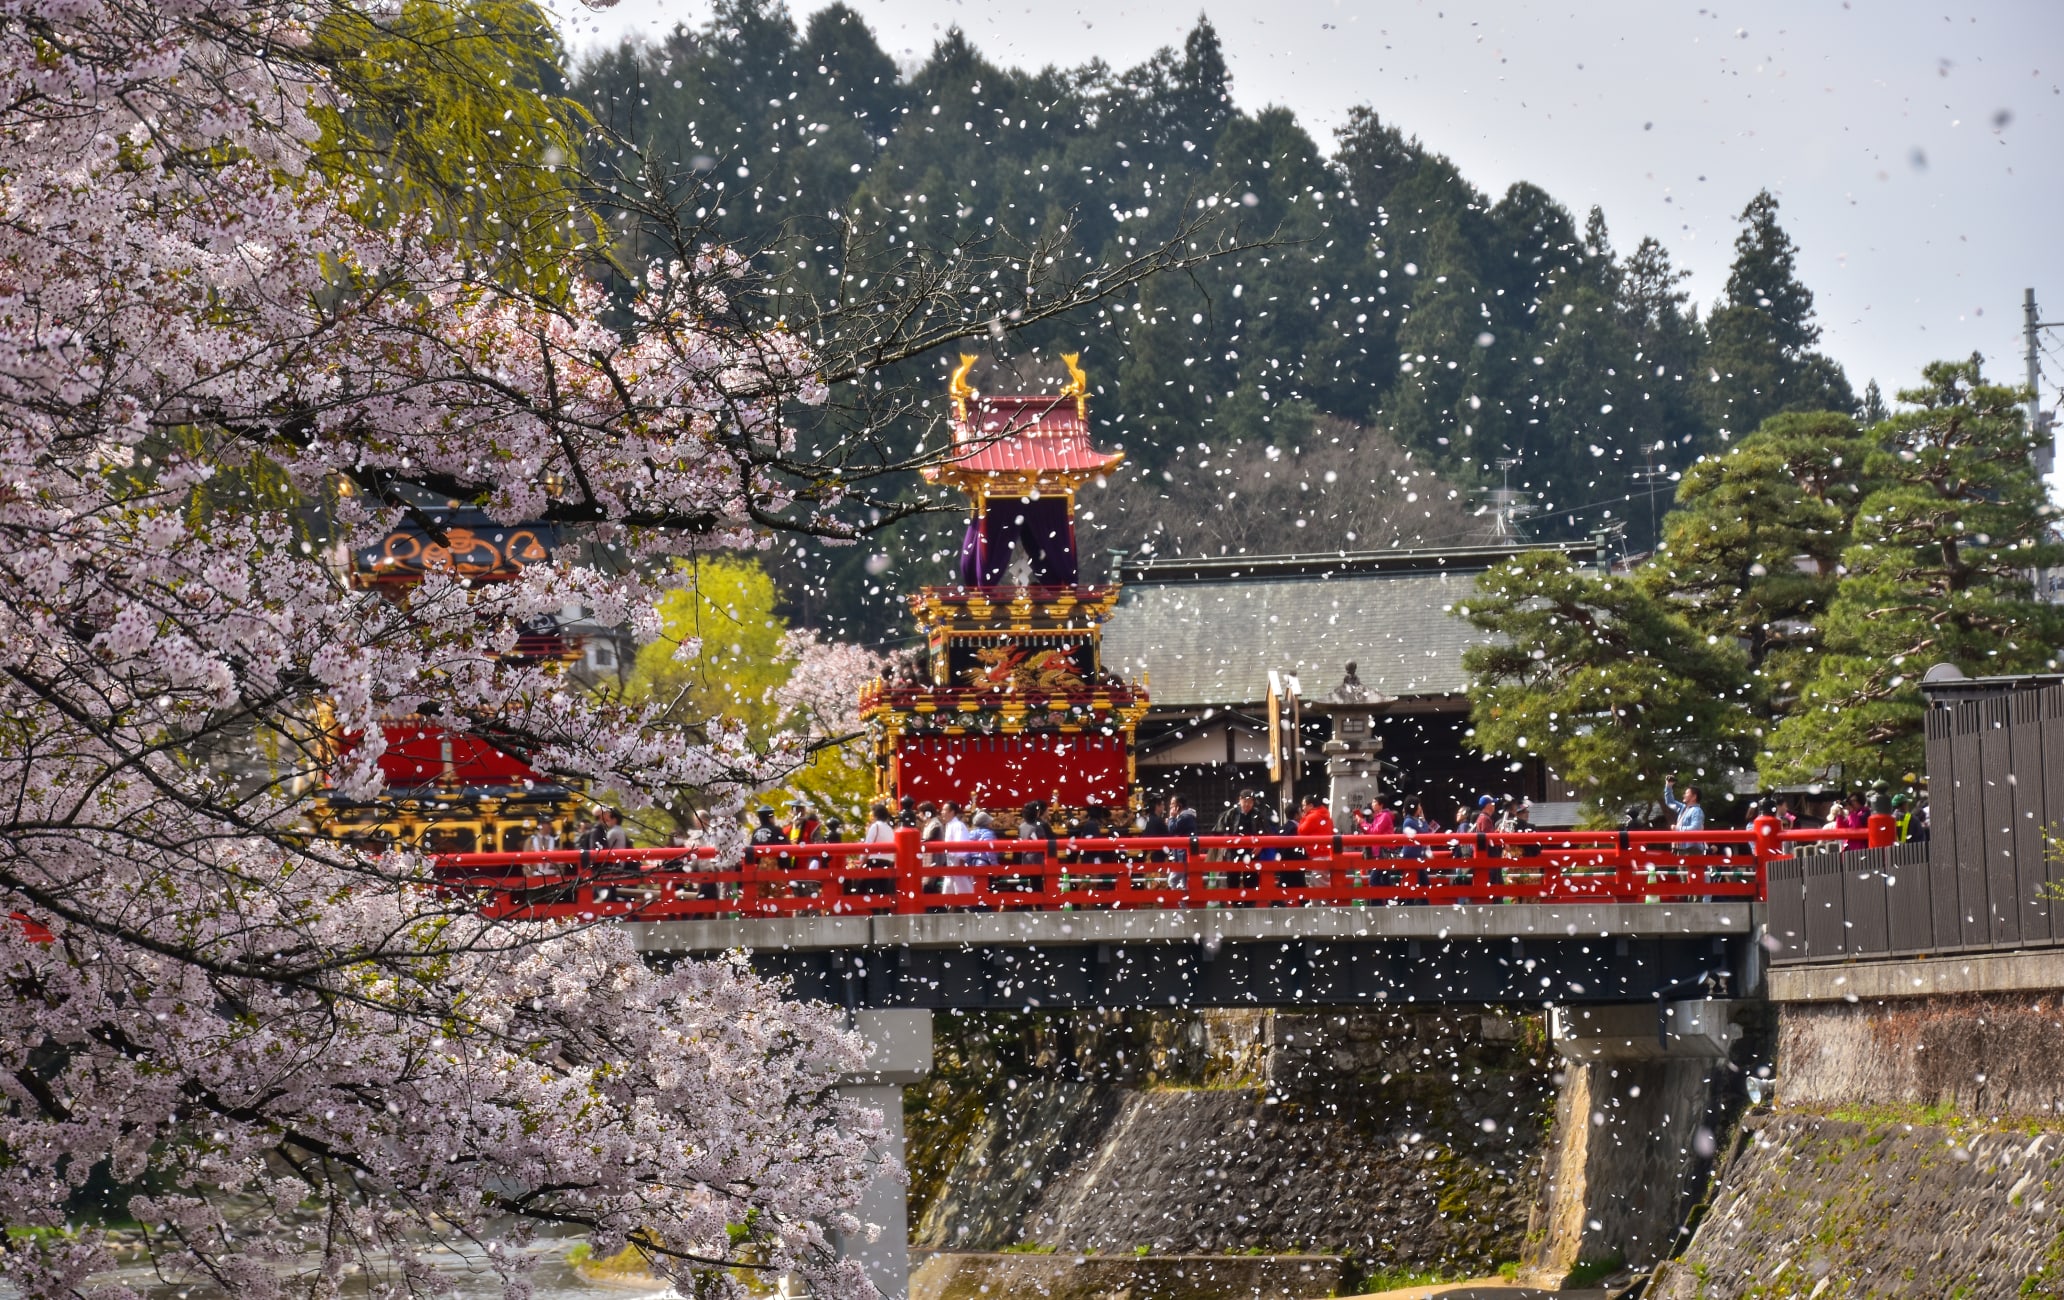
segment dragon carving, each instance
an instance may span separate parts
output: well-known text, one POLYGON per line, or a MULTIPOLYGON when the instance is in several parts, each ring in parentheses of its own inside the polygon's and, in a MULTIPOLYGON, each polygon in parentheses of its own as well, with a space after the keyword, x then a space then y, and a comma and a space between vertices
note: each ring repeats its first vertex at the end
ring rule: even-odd
POLYGON ((1074 664, 1075 647, 1069 646, 1033 651, 1006 645, 976 651, 976 657, 982 666, 965 670, 964 675, 970 684, 979 689, 1008 693, 1051 694, 1080 690, 1087 685, 1074 664))

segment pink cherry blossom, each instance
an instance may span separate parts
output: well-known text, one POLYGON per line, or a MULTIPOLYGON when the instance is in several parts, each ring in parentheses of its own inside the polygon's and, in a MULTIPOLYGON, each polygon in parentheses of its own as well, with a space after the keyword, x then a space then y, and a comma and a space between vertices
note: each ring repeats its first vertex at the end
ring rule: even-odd
MULTIPOLYGON (((478 1238, 513 1296, 526 1294, 519 1245, 541 1226, 578 1227, 605 1253, 633 1240, 663 1269, 736 1291, 722 1263, 801 1271, 820 1295, 865 1295, 858 1269, 830 1257, 829 1233, 848 1232, 880 1118, 839 1103, 826 1081, 858 1060, 849 1035, 733 962, 650 969, 614 929, 506 929, 426 887, 407 854, 374 859, 305 837, 306 796, 378 794, 380 720, 415 711, 491 735, 541 769, 622 790, 695 788, 732 807, 795 760, 811 722, 767 754, 722 729, 695 736, 577 694, 552 667, 508 657, 521 621, 572 603, 637 628, 678 566, 645 560, 747 540, 785 493, 762 466, 791 446, 784 408, 823 395, 797 340, 738 327, 723 293, 738 267, 721 251, 647 275, 626 333, 604 323, 602 291, 582 281, 555 302, 487 283, 420 225, 371 230, 309 165, 310 106, 332 92, 304 52, 327 0, 0 0, 0 805, 0 907, 49 929, 0 924, 0 1219, 8 1227, 62 1227, 68 1198, 99 1168, 125 1188, 162 1271, 243 1297, 335 1294, 356 1266, 386 1295, 440 1290, 423 1249, 437 1237, 478 1238), (408 483, 484 506, 498 521, 551 517, 580 544, 633 562, 581 568, 568 553, 497 585, 432 575, 397 598, 352 586, 341 559, 404 517, 408 483)), ((93 1232, 9 1241, 0 1269, 26 1296, 118 1294, 90 1281, 111 1259, 93 1232)), ((836 694, 863 665, 837 648, 809 646, 814 691, 836 694)), ((815 692, 792 705, 806 719, 833 718, 836 702, 815 692)))

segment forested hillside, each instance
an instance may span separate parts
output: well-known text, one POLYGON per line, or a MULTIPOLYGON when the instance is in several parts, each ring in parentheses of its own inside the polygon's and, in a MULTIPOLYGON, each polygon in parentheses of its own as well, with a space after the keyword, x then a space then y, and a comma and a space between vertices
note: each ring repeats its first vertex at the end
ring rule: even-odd
MULTIPOLYGON (((1578 217, 1532 183, 1488 196, 1410 129, 1363 105, 1322 145, 1285 108, 1238 108, 1217 32, 1202 18, 1183 43, 1136 67, 1002 68, 950 31, 917 68, 898 69, 854 10, 838 4, 798 19, 767 0, 724 0, 707 26, 591 55, 574 70, 574 91, 596 116, 590 152, 619 169, 619 185, 708 215, 796 296, 835 302, 862 245, 949 248, 971 237, 1030 239, 1064 232, 1070 246, 1106 260, 1169 238, 1183 218, 1222 209, 1257 246, 1193 274, 1162 276, 1092 312, 998 339, 996 363, 1041 383, 1057 350, 1083 351, 1102 439, 1130 455, 1123 509, 1095 510, 1083 546, 1277 550, 1449 543, 1486 537, 1488 489, 1509 487, 1526 506, 1531 536, 1576 537, 1621 520, 1642 549, 1684 466, 1784 409, 1853 409, 1857 402, 1839 366, 1815 351, 1819 332, 1773 197, 1748 194, 1724 297, 1702 313, 1661 244, 1647 237, 1618 252, 1599 209, 1578 217), (1271 458, 1319 453, 1337 483, 1343 466, 1374 493, 1441 502, 1439 510, 1393 511, 1371 532, 1366 508, 1267 511, 1277 523, 1189 528, 1187 520, 1229 515, 1220 472, 1272 447, 1271 458)), ((879 634, 897 613, 868 603, 929 576, 953 524, 917 522, 870 546, 798 554, 785 579, 801 615, 879 634)), ((634 265, 652 214, 624 210, 616 223, 626 265, 634 265)), ((937 435, 944 403, 911 413, 912 444, 937 435)))

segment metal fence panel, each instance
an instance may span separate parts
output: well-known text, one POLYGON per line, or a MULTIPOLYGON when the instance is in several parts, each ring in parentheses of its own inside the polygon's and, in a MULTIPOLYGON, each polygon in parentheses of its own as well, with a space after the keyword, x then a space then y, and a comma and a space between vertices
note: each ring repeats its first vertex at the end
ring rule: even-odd
POLYGON ((1786 858, 1771 863, 1766 876, 1768 894, 1766 918, 1767 932, 1777 945, 1769 953, 1772 963, 1803 960, 1805 956, 1805 903, 1803 861, 1798 858, 1786 858))
POLYGON ((1804 956, 1810 960, 1829 960, 1848 954, 1845 938, 1847 927, 1844 911, 1842 854, 1818 854, 1804 860, 1804 956))
POLYGON ((2016 946, 2021 940, 2020 914, 2013 828, 2015 817, 2015 791, 2011 734, 2011 699, 2000 695, 1981 702, 1983 721, 1980 732, 1983 834, 1986 897, 1985 942, 1988 946, 2016 946))
POLYGON ((1954 858, 1957 887, 1958 945, 1975 948, 1987 946, 1990 939, 1985 878, 1984 770, 1980 734, 1981 711, 1977 702, 1961 701, 1953 706, 1955 733, 1952 739, 1956 784, 1950 796, 1957 804, 1954 858))
MULTIPOLYGON (((2064 685, 2040 691, 2042 702, 2040 729, 2044 764, 2042 805, 2043 877, 2049 888, 2064 888, 2064 856, 2055 849, 2055 837, 2064 832, 2064 685)), ((2064 907, 2051 906, 2048 911, 2052 941, 2064 941, 2064 907)))
POLYGON ((2020 692, 2011 697, 2009 744, 2011 752, 2010 799, 2016 910, 2020 919, 2019 936, 2026 942, 2043 942, 2053 938, 2051 909, 2043 897, 2045 870, 2042 720, 2043 692, 2020 692))
POLYGON ((1936 951, 1942 946, 1936 937, 1933 895, 1936 872, 1930 857, 1928 843, 1913 843, 1885 850, 1885 890, 1888 949, 1894 954, 1912 954, 1936 951))
POLYGON ((1927 713, 1927 756, 1930 798, 1930 936, 1932 948, 1960 945, 1960 924, 1958 854, 1961 769, 1957 765, 1958 747, 1954 742, 1957 711, 1954 707, 1930 708, 1927 713))
POLYGON ((1843 853, 1841 871, 1844 917, 1843 947, 1846 955, 1864 955, 1888 952, 1890 947, 1887 911, 1887 881, 1885 862, 1889 849, 1843 853))
POLYGON ((2064 907, 2044 900, 2045 889, 2064 888, 2064 856, 2052 847, 2064 824, 2064 683, 2032 689, 2001 688, 1994 694, 1937 701, 1925 718, 1932 833, 1929 842, 1847 854, 1809 854, 1774 865, 1769 874, 1773 962, 1786 963, 2064 945, 2064 907))

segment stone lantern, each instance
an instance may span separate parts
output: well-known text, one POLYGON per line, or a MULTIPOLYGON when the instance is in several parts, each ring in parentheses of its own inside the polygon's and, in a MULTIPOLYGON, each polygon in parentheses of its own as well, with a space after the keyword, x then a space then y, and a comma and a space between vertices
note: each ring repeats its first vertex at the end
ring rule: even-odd
POLYGON ((1368 805, 1380 789, 1382 769, 1382 740, 1375 732, 1374 719, 1392 703, 1391 698, 1360 683, 1355 662, 1348 662, 1341 685, 1321 700, 1314 701, 1307 707, 1332 719, 1331 738, 1323 745, 1330 782, 1329 805, 1337 828, 1348 834, 1354 830, 1352 810, 1368 805))

